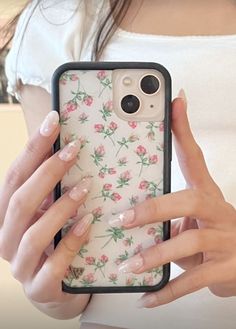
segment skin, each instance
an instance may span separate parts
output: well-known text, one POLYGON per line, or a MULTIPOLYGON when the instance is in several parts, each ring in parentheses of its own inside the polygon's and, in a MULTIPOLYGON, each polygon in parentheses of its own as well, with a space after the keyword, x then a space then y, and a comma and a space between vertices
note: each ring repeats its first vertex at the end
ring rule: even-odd
MULTIPOLYGON (((13 276, 21 282, 27 298, 41 311, 55 318, 64 319, 75 317, 85 309, 90 295, 70 295, 61 291, 61 280, 75 253, 88 238, 89 230, 79 239, 70 231, 64 238, 65 243, 60 243, 55 251, 46 253, 46 247, 53 239, 54 233, 62 226, 84 200, 72 201, 66 193, 55 204, 51 205, 50 194, 55 185, 75 162, 74 159, 66 163, 59 159, 57 155, 51 156, 50 150, 60 130, 58 124, 50 137, 41 136, 39 126, 45 116, 50 110, 50 95, 42 88, 25 85, 21 87, 21 104, 24 112, 29 135, 29 140, 25 148, 10 167, 0 191, 0 256, 10 262, 13 276), (27 204, 23 201, 30 198, 31 203, 27 204), (52 211, 57 215, 51 221, 52 211), (48 231, 52 233, 45 235, 39 233, 48 231), (43 206, 42 202, 47 199, 47 204, 43 206), (31 249, 25 248, 30 244, 31 249)), ((187 117, 187 104, 183 98, 175 98, 172 104, 173 121, 172 128, 179 161, 188 189, 143 202, 134 208, 135 220, 127 229, 148 223, 178 218, 177 222, 172 222, 172 239, 149 249, 139 255, 145 264, 135 272, 140 273, 148 269, 173 261, 187 271, 171 281, 160 292, 144 295, 140 306, 152 307, 168 303, 182 296, 207 286, 215 295, 224 297, 236 295, 236 255, 235 251, 236 217, 236 210, 225 201, 221 191, 209 174, 200 148, 193 138, 187 117)), ((173 35, 199 34, 199 25, 203 34, 231 34, 236 33, 235 19, 236 11, 233 1, 176 1, 134 1, 133 4, 141 7, 137 15, 137 7, 132 6, 121 28, 140 33, 168 34, 173 35), (161 22, 161 18, 170 23, 150 25, 150 21, 161 22), (151 16, 156 20, 150 20, 151 16), (141 24, 135 24, 140 20, 141 24)))

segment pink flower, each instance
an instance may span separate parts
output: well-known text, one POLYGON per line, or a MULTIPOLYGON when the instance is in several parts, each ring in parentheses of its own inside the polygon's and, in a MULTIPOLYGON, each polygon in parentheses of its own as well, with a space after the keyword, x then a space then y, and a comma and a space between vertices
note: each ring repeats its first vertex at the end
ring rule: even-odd
POLYGON ((117 201, 118 201, 122 198, 119 193, 114 193, 111 195, 111 199, 116 202, 117 201))
POLYGON ((85 260, 88 265, 92 265, 95 264, 95 258, 90 256, 91 257, 86 257, 86 259, 85 260))
POLYGON ((108 127, 113 131, 115 131, 117 128, 117 124, 116 123, 112 121, 109 125, 108 127))
POLYGON ((131 277, 130 277, 126 279, 126 285, 130 286, 134 285, 135 281, 135 278, 131 277))
POLYGON ((106 75, 106 74, 105 70, 101 70, 97 73, 97 77, 100 81, 101 80, 105 79, 106 75))
POLYGON ((92 211, 93 216, 94 215, 97 216, 101 216, 102 214, 102 208, 100 207, 96 208, 92 211))
POLYGON ((104 108, 109 112, 111 112, 113 107, 113 105, 112 100, 109 100, 104 104, 104 108))
POLYGON ((151 155, 153 156, 149 156, 149 163, 152 164, 156 164, 158 162, 158 158, 157 155, 151 155))
POLYGON ((147 285, 153 285, 153 277, 151 276, 147 277, 145 277, 144 280, 144 284, 147 285))
POLYGON ((105 149, 103 145, 99 145, 95 150, 95 154, 99 156, 104 156, 105 154, 105 149))
POLYGON ((102 132, 104 129, 104 125, 102 124, 95 124, 94 127, 96 132, 102 132))
POLYGON ((79 79, 77 75, 75 74, 71 74, 70 79, 72 81, 77 81, 79 79))
POLYGON ((90 273, 86 275, 83 277, 83 280, 87 282, 87 283, 91 283, 95 282, 94 274, 92 273, 90 273))
POLYGON ((128 141, 130 142, 134 142, 140 139, 139 138, 137 135, 133 135, 133 133, 130 137, 129 135, 128 141))
POLYGON ((149 186, 149 185, 148 181, 144 181, 146 180, 142 181, 141 181, 139 185, 139 189, 143 190, 147 190, 149 186))
POLYGON ((81 137, 79 139, 81 146, 81 148, 85 146, 88 141, 85 139, 87 138, 81 137))
POLYGON ((148 139, 151 140, 155 140, 155 136, 154 131, 153 133, 152 131, 148 133, 148 139))
POLYGON ((118 258, 115 260, 115 264, 118 265, 122 263, 122 260, 118 258))
POLYGON ((118 161, 120 164, 126 164, 127 162, 127 158, 125 157, 120 158, 118 161))
POLYGON ((116 174, 116 172, 115 168, 109 168, 108 171, 108 173, 112 175, 112 174, 116 174))
POLYGON ((152 227, 148 229, 147 234, 150 235, 154 236, 156 233, 156 229, 152 227))
POLYGON ((106 191, 110 191, 112 187, 112 184, 107 184, 109 183, 103 185, 103 190, 106 191))
POLYGON ((76 110, 78 106, 77 105, 76 103, 70 101, 70 103, 69 101, 66 105, 66 111, 68 112, 72 112, 76 110))
POLYGON ((122 173, 121 172, 120 177, 121 179, 127 181, 131 179, 130 171, 126 171, 122 173))
POLYGON ((117 280, 117 274, 113 273, 112 272, 109 276, 109 278, 112 282, 113 281, 117 280))
POLYGON ((134 250, 134 255, 135 255, 142 251, 143 249, 143 248, 142 244, 138 244, 134 250))
POLYGON ((99 172, 98 176, 101 178, 104 178, 105 176, 106 175, 102 172, 99 172))
POLYGON ((86 104, 84 105, 91 106, 92 102, 93 104, 93 100, 92 96, 86 96, 83 100, 83 102, 86 104))
POLYGON ((135 121, 128 121, 128 125, 132 128, 135 129, 137 126, 137 122, 135 121))
POLYGON ((136 153, 141 156, 141 155, 145 155, 147 153, 146 148, 141 145, 139 145, 136 150, 136 153))
POLYGON ((86 120, 88 118, 88 114, 87 116, 84 112, 80 114, 79 117, 80 120, 86 120))
POLYGON ((105 264, 106 263, 108 262, 108 257, 106 255, 102 255, 100 258, 100 261, 105 264))
POLYGON ((162 121, 159 126, 159 131, 162 132, 164 131, 164 123, 162 121))
POLYGON ((66 80, 62 78, 61 80, 60 78, 60 84, 65 85, 66 85, 66 80))

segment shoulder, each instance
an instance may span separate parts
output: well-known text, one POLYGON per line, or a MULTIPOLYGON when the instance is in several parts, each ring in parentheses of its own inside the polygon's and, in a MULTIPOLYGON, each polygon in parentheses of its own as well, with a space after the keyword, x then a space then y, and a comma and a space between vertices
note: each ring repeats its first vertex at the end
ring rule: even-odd
POLYGON ((24 10, 18 22, 13 40, 11 49, 6 59, 5 65, 6 74, 9 82, 8 87, 8 92, 17 96, 17 91, 20 79, 23 84, 31 84, 43 87, 49 92, 51 91, 50 83, 51 77, 56 68, 63 63, 71 61, 90 60, 92 45, 92 39, 97 26, 97 13, 106 0, 40 0, 33 0, 24 10))

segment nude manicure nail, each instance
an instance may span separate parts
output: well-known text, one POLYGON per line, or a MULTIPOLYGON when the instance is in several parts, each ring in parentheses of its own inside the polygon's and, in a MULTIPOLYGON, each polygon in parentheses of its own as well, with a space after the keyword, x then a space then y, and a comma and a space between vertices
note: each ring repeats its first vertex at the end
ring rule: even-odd
POLYGON ((74 229, 73 232, 76 236, 80 237, 81 236, 87 231, 93 220, 93 216, 92 214, 88 214, 86 215, 82 218, 74 229))
POLYGON ((139 308, 149 307, 153 306, 157 306, 157 297, 152 294, 148 295, 146 295, 139 299, 136 303, 136 307, 139 308))
POLYGON ((52 111, 48 113, 43 122, 41 125, 40 130, 40 134, 46 137, 49 137, 55 130, 58 125, 59 121, 59 116, 57 111, 52 111))
POLYGON ((179 91, 178 96, 179 98, 183 99, 183 100, 186 106, 187 104, 187 100, 185 92, 183 88, 182 87, 179 91))
POLYGON ((118 267, 118 271, 121 273, 129 273, 137 270, 142 267, 144 263, 143 258, 143 257, 139 254, 123 262, 118 267))
POLYGON ((108 223, 110 224, 108 225, 115 227, 119 227, 127 225, 133 223, 135 219, 135 214, 134 209, 129 209, 122 213, 121 213, 116 217, 109 219, 108 223))
POLYGON ((90 177, 86 177, 88 178, 84 178, 76 185, 75 185, 69 193, 69 197, 75 201, 79 201, 80 200, 89 192, 91 185, 92 181, 90 177))
POLYGON ((60 159, 67 162, 67 161, 71 161, 72 159, 76 158, 77 155, 80 149, 81 145, 80 141, 78 140, 74 140, 68 144, 60 151, 58 155, 60 159))

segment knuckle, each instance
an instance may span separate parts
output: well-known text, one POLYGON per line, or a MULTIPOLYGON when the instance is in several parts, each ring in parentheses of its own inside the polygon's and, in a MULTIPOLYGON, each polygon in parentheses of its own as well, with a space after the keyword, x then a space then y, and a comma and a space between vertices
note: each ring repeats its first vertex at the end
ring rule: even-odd
POLYGON ((3 239, 3 235, 1 232, 0 237, 0 257, 8 262, 10 262, 11 258, 11 256, 9 252, 9 248, 7 247, 8 245, 5 241, 4 237, 3 239))
POLYGON ((204 194, 201 190, 195 189, 197 190, 189 190, 188 195, 190 203, 189 203, 191 207, 190 214, 197 217, 197 216, 204 205, 205 201, 205 197, 206 198, 204 194))
POLYGON ((26 201, 23 197, 21 193, 20 194, 18 190, 16 191, 15 191, 10 199, 9 204, 9 210, 14 212, 15 214, 16 210, 18 214, 24 211, 26 207, 27 202, 26 201))
POLYGON ((15 260, 13 260, 10 264, 10 269, 13 276, 16 280, 21 282, 22 280, 22 274, 19 267, 18 262, 15 260))
POLYGON ((203 248, 204 250, 205 242, 205 235, 203 230, 197 229, 191 229, 185 232, 189 241, 189 245, 191 245, 193 250, 192 251, 196 253, 202 251, 203 248))
POLYGON ((22 250, 29 250, 30 247, 30 253, 33 255, 38 255, 41 250, 40 245, 41 247, 40 240, 41 239, 37 239, 33 233, 32 233, 30 229, 28 229, 24 234, 22 237, 21 242, 21 246, 20 246, 22 250))
POLYGON ((6 186, 15 188, 16 187, 21 185, 23 181, 23 180, 20 169, 18 164, 13 164, 12 166, 7 173, 5 178, 5 182, 6 186))
POLYGON ((149 209, 149 212, 151 212, 151 216, 154 220, 156 218, 156 214, 160 214, 161 215, 163 214, 163 210, 164 210, 162 205, 162 201, 161 203, 160 198, 156 197, 154 198, 149 199, 150 201, 150 205, 147 205, 149 209))

